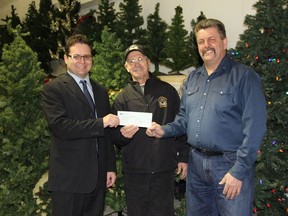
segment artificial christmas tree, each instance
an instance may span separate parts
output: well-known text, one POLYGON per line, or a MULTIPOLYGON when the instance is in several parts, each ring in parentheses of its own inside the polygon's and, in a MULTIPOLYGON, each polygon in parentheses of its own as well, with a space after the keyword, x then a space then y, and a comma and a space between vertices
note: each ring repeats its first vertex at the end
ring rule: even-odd
POLYGON ((159 71, 159 66, 161 61, 166 58, 166 56, 164 52, 163 53, 165 41, 167 40, 167 30, 168 26, 166 22, 162 20, 160 16, 159 15, 159 11, 160 3, 156 3, 155 10, 154 14, 150 14, 147 18, 147 30, 145 38, 143 39, 143 43, 145 46, 149 51, 149 56, 152 63, 154 64, 155 68, 154 72, 157 74, 161 71, 159 71))
POLYGON ((97 30, 97 26, 96 19, 94 15, 95 11, 93 10, 90 11, 90 12, 84 15, 80 16, 76 24, 75 31, 75 33, 86 35, 91 44, 95 40, 95 36, 101 35, 101 31, 100 34, 97 30))
POLYGON ((51 73, 50 64, 52 57, 50 56, 50 52, 55 53, 57 50, 57 34, 51 30, 51 25, 50 27, 52 21, 49 15, 54 13, 54 8, 52 4, 52 0, 40 0, 39 6, 39 10, 38 10, 34 1, 29 5, 28 12, 25 19, 23 23, 25 31, 29 32, 30 34, 24 38, 27 43, 32 49, 33 51, 37 52, 39 61, 41 62, 41 68, 43 68, 47 74, 51 73))
MULTIPOLYGON (((109 32, 109 29, 106 25, 103 30, 101 39, 102 43, 95 42, 93 47, 97 52, 96 56, 93 59, 94 63, 92 68, 90 77, 98 82, 102 85, 109 90, 109 95, 111 104, 117 95, 127 83, 130 76, 126 71, 124 67, 124 56, 123 47, 121 43, 121 40, 117 38, 115 33, 109 32)), ((115 148, 116 152, 117 181, 114 188, 109 188, 106 194, 105 200, 105 204, 109 206, 116 212, 121 216, 124 209, 126 205, 124 187, 124 179, 122 171, 121 155, 119 149, 115 148)))
POLYGON ((136 42, 137 43, 144 36, 145 32, 145 30, 141 27, 144 23, 144 19, 143 18, 140 14, 142 11, 142 7, 143 6, 139 5, 139 0, 123 0, 123 2, 120 2, 119 7, 118 19, 116 32, 118 37, 121 39, 123 45, 124 45, 125 49, 129 47, 132 43, 136 42))
POLYGON ((94 34, 95 34, 95 39, 97 42, 101 42, 101 33, 105 26, 107 26, 110 33, 111 32, 116 32, 117 18, 117 14, 115 11, 114 6, 115 2, 110 2, 110 0, 101 0, 99 4, 98 8, 96 12, 97 16, 96 31, 94 34))
POLYGON ((2 57, 2 51, 4 44, 10 44, 13 40, 13 36, 11 36, 7 29, 7 24, 9 21, 10 23, 10 25, 14 28, 16 28, 17 25, 22 25, 20 18, 16 12, 16 7, 15 9, 13 5, 11 7, 11 16, 6 16, 6 18, 1 20, 7 23, 4 25, 0 25, 0 61, 2 57))
POLYGON ((247 15, 244 23, 248 28, 240 37, 240 41, 238 42, 235 50, 230 50, 231 56, 237 60, 252 67, 259 73, 262 78, 267 102, 267 111, 268 115, 267 124, 267 132, 259 153, 258 159, 256 163, 256 171, 255 194, 254 205, 255 203, 254 213, 260 216, 264 216, 268 215, 279 216, 288 214, 288 165, 287 167, 288 156, 287 152, 288 146, 288 78, 287 70, 288 66, 288 47, 287 36, 288 28, 287 24, 288 16, 288 0, 259 0, 254 6, 256 13, 255 15, 247 15))
MULTIPOLYGON (((10 45, 6 44, 3 49, 2 61, 0 64, 0 141, 1 144, 0 148, 0 180, 1 184, 0 191, 0 207, 1 215, 10 216, 26 216, 37 215, 39 212, 39 208, 36 204, 36 200, 32 192, 35 185, 48 168, 48 131, 46 122, 42 114, 41 97, 41 89, 44 81, 45 73, 40 67, 36 54, 26 44, 21 35, 21 29, 19 25, 16 30, 13 30, 14 40, 10 45)), ((10 29, 11 34, 13 29, 10 29)))
POLYGON ((58 0, 58 7, 54 12, 49 14, 51 20, 51 26, 52 32, 57 34, 57 48, 56 52, 52 52, 52 49, 50 54, 54 60, 55 59, 63 58, 64 52, 64 47, 66 43, 66 39, 74 32, 79 15, 78 14, 80 10, 80 4, 81 3, 76 0, 58 0))
POLYGON ((195 35, 194 30, 195 27, 198 22, 204 19, 206 19, 206 17, 202 11, 201 12, 199 16, 198 16, 196 21, 193 19, 191 22, 191 27, 192 31, 190 32, 189 39, 189 55, 191 59, 192 63, 192 65, 196 68, 197 68, 203 64, 203 61, 198 51, 198 47, 195 35))
POLYGON ((91 77, 108 89, 109 89, 111 97, 111 92, 116 92, 122 89, 126 85, 129 78, 129 73, 126 72, 124 66, 124 49, 121 43, 120 39, 117 38, 115 33, 108 32, 108 27, 106 26, 102 32, 102 43, 96 42, 93 47, 93 48, 97 53, 93 59, 94 64, 91 70, 91 77))
POLYGON ((190 67, 191 66, 192 66, 188 48, 189 47, 188 32, 184 27, 183 10, 179 5, 175 9, 175 14, 173 18, 172 19, 172 23, 168 28, 168 38, 166 42, 165 40, 165 46, 164 51, 167 55, 167 59, 165 61, 161 62, 166 66, 171 69, 170 73, 175 74, 179 74, 180 71, 190 67))

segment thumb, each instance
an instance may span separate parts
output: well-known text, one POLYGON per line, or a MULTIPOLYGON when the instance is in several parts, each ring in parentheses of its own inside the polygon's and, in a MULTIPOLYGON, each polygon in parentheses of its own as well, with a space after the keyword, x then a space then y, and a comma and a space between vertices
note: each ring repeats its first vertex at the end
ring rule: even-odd
POLYGON ((225 184, 226 181, 225 176, 219 183, 219 185, 221 185, 225 184))

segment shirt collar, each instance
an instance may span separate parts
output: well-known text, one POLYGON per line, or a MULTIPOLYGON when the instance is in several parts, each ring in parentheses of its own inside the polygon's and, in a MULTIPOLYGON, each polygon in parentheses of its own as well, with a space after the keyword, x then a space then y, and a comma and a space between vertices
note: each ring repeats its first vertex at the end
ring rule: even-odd
POLYGON ((89 80, 89 76, 88 74, 85 78, 81 78, 74 74, 68 71, 68 72, 76 82, 77 83, 79 84, 81 80, 86 80, 87 84, 90 86, 91 86, 90 79, 89 80))
MULTIPOLYGON (((229 67, 230 63, 230 56, 227 54, 226 54, 216 69, 211 75, 217 74, 219 73, 223 73, 225 71, 230 71, 226 69, 229 67)), ((200 69, 196 71, 197 74, 201 74, 205 76, 207 76, 207 72, 204 64, 203 63, 202 67, 198 68, 200 69)))

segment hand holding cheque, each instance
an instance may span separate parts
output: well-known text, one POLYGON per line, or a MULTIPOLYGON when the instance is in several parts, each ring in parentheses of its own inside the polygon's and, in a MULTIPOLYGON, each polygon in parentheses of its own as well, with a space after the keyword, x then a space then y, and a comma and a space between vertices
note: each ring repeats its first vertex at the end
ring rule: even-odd
POLYGON ((122 111, 118 111, 117 114, 119 118, 120 121, 120 125, 125 126, 120 129, 120 130, 123 136, 127 138, 132 138, 134 135, 139 129, 139 127, 150 127, 152 123, 152 113, 138 112, 122 111))
POLYGON ((120 125, 126 126, 127 125, 133 125, 146 128, 151 126, 152 122, 152 113, 142 112, 121 111, 120 111, 118 111, 117 114, 120 120, 120 125))

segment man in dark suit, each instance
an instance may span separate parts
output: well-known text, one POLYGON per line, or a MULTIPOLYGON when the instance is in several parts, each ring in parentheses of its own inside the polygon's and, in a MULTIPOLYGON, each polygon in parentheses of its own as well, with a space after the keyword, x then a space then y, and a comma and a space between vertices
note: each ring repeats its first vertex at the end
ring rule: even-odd
POLYGON ((51 143, 49 169, 48 189, 52 195, 52 216, 103 216, 105 191, 106 187, 110 187, 115 183, 116 177, 116 170, 114 149, 110 138, 111 130, 119 124, 119 120, 117 116, 110 114, 110 108, 107 90, 103 87, 89 78, 89 72, 92 66, 92 62, 91 47, 84 35, 74 35, 69 38, 66 45, 64 59, 67 66, 67 73, 44 85, 43 92, 43 96, 44 110, 51 133, 51 143), (87 89, 89 95, 85 96, 87 89), (90 96, 91 104, 87 98, 90 96))

